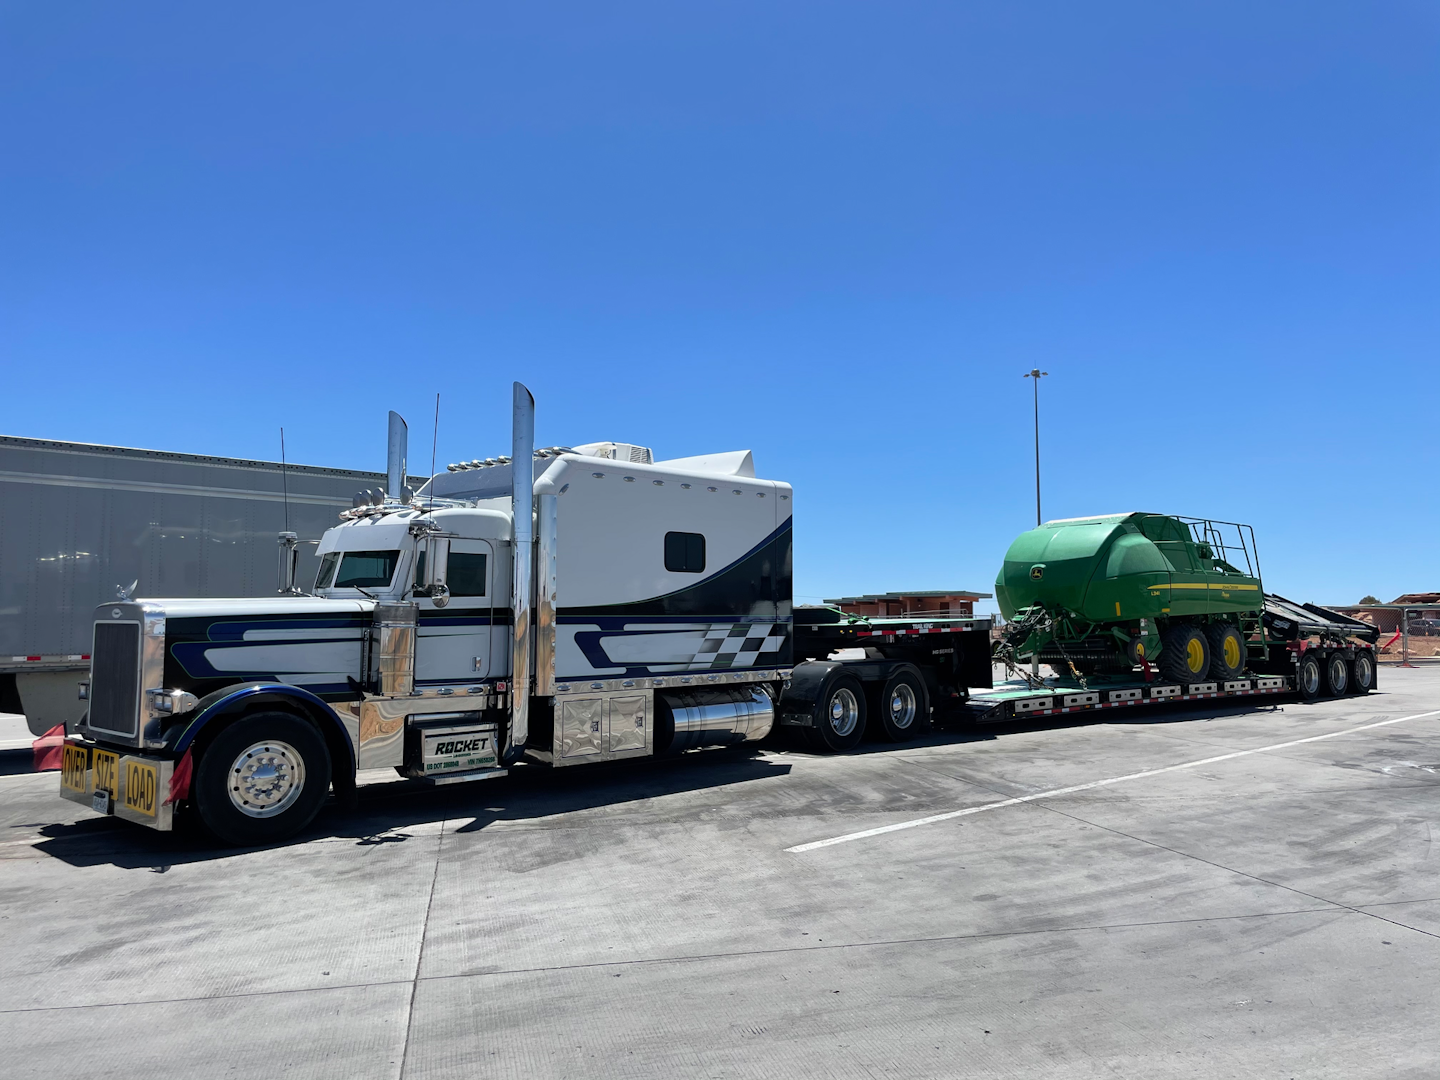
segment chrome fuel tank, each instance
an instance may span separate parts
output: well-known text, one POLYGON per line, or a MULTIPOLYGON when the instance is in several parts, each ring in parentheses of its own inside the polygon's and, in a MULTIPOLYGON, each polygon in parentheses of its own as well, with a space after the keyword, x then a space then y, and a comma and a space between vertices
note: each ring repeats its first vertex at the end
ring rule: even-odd
POLYGON ((774 722, 774 704, 769 694, 759 686, 674 691, 656 691, 656 753, 678 752, 698 747, 729 745, 757 741, 769 734, 774 722))

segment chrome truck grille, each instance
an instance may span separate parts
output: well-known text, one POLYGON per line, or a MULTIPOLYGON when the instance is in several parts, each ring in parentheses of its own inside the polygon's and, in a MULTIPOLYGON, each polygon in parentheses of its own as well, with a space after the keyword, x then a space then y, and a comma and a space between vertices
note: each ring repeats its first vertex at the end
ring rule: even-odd
POLYGON ((140 705, 140 624, 132 622, 103 623, 96 622, 91 659, 91 684, 89 696, 89 728, 101 732, 132 737, 137 734, 140 705))

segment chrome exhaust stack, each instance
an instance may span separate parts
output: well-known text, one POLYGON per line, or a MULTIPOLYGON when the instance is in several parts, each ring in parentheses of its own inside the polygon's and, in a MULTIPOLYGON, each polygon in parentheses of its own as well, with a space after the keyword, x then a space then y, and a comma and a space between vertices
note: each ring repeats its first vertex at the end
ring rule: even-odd
POLYGON ((408 503, 413 495, 405 486, 408 473, 407 451, 408 447, 408 430, 406 422, 398 413, 391 410, 388 419, 387 472, 387 493, 389 501, 408 503))
POLYGON ((513 385, 512 441, 511 467, 512 471, 513 558, 512 605, 514 614, 510 690, 511 718, 509 743, 505 755, 505 764, 513 763, 523 755, 528 738, 532 659, 534 503, 534 398, 525 386, 516 381, 513 385))

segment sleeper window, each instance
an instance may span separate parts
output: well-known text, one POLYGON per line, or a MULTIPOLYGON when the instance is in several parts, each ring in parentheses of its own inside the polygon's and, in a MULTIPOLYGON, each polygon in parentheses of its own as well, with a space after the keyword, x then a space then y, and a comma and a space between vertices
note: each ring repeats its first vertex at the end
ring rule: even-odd
POLYGON ((482 597, 486 595, 486 555, 482 553, 466 553, 452 550, 449 555, 447 573, 447 583, 451 597, 482 597))
POLYGON ((667 532, 664 541, 664 562, 666 570, 672 572, 699 573, 704 571, 706 562, 705 539, 701 534, 678 532, 667 532))

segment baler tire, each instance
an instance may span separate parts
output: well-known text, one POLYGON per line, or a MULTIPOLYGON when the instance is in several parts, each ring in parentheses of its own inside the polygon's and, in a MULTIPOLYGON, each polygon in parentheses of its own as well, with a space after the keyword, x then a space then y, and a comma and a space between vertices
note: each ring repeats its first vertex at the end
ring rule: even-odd
POLYGON ((930 729, 930 712, 927 688, 918 671, 910 668, 900 668, 893 672, 882 686, 875 700, 873 709, 877 724, 877 733, 892 742, 905 742, 924 734, 930 729))
POLYGON ((286 840, 313 821, 328 795, 331 778, 331 759, 325 739, 311 722, 286 712, 272 711, 246 715, 216 734, 195 766, 192 796, 199 818, 209 833, 231 846, 254 846, 286 840), (249 778, 261 776, 259 799, 246 791, 241 772, 247 761, 258 762, 249 778), (266 768, 277 774, 276 785, 266 790, 264 784, 266 768), (266 802, 277 791, 282 796, 273 802, 266 802), (265 764, 267 754, 274 760, 265 764))
POLYGON ((1170 628, 1162 637, 1163 646, 1157 664, 1163 678, 1182 686, 1205 681, 1211 666, 1211 652, 1205 635, 1195 626, 1187 623, 1182 623, 1170 628), (1198 671, 1190 665, 1191 643, 1198 643, 1201 653, 1201 663, 1198 671))
POLYGON ((854 749, 864 737, 867 717, 866 696, 858 678, 846 672, 835 672, 825 683, 813 707, 811 728, 807 730, 811 748, 818 752, 842 753, 854 749))
POLYGON ((1361 695, 1368 694, 1375 686, 1375 660, 1373 652, 1368 649, 1361 649, 1356 652, 1351 669, 1351 676, 1350 693, 1354 695, 1361 695))
POLYGON ((1207 625, 1206 634, 1210 655, 1210 677, 1218 682, 1239 679, 1244 670, 1246 661, 1246 649, 1244 639, 1233 623, 1217 622, 1207 625), (1235 660, 1232 665, 1226 647, 1227 643, 1233 643, 1235 660))

